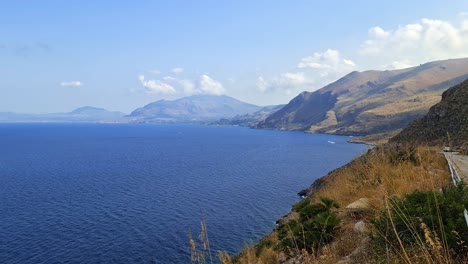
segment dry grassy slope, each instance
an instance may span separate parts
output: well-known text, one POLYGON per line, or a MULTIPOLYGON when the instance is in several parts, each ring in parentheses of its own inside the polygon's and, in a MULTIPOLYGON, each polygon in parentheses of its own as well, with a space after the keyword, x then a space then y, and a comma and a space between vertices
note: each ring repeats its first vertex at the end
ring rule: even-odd
POLYGON ((432 62, 406 69, 389 71, 375 71, 353 72, 315 92, 304 92, 299 95, 283 108, 258 124, 257 128, 270 128, 290 130, 303 130, 313 132, 319 132, 343 134, 354 134, 365 135, 390 131, 404 127, 412 121, 424 115, 431 106, 440 100, 440 94, 448 88, 468 78, 468 58, 432 62))
POLYGON ((404 142, 432 144, 450 144, 456 146, 468 146, 468 80, 467 80, 449 89, 442 94, 442 100, 437 104, 430 108, 429 112, 423 117, 413 122, 409 125, 398 135, 390 140, 394 142, 404 142))

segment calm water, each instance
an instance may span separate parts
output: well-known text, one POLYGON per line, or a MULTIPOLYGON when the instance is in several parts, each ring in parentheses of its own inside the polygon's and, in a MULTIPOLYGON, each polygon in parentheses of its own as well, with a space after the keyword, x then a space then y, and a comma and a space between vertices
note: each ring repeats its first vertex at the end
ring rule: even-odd
POLYGON ((326 135, 309 135, 298 132, 288 132, 257 130, 238 127, 222 127, 166 125, 52 124, 0 124, 0 263, 189 263, 188 244, 188 230, 192 228, 195 238, 200 231, 199 222, 204 211, 213 252, 220 249, 237 252, 245 242, 256 241, 274 228, 274 221, 289 211, 291 204, 298 200, 296 193, 330 170, 342 165, 366 150, 367 146, 345 143, 350 138, 326 135))

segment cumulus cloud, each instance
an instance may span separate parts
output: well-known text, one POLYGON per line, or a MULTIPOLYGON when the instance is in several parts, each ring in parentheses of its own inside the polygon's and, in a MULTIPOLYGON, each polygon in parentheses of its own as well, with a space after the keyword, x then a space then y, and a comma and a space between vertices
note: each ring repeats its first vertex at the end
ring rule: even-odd
POLYGON ((354 67, 356 66, 352 60, 346 59, 341 57, 339 51, 331 49, 329 49, 323 53, 317 52, 311 56, 303 58, 298 64, 296 68, 303 69, 307 69, 305 68, 313 69, 326 70, 341 71, 345 68, 354 67))
POLYGON ((282 74, 267 81, 263 76, 258 76, 256 83, 257 87, 261 92, 276 91, 280 90, 285 92, 286 94, 290 94, 295 88, 302 87, 307 84, 311 84, 311 80, 308 80, 303 72, 288 72, 282 74))
POLYGON ((140 74, 139 79, 139 80, 142 85, 147 91, 148 93, 157 94, 175 94, 176 92, 175 88, 169 84, 165 82, 158 80, 145 80, 145 76, 140 74))
POLYGON ((221 82, 217 81, 206 74, 202 74, 197 80, 193 80, 173 77, 174 76, 167 76, 157 79, 146 80, 144 76, 140 74, 139 79, 141 84, 146 89, 148 93, 154 94, 169 95, 182 95, 186 96, 198 94, 208 94, 221 95, 225 93, 225 90, 221 82))
POLYGON ((172 70, 173 73, 178 74, 183 72, 184 70, 184 68, 178 67, 174 68, 172 70))
POLYGON ((80 81, 64 81, 60 83, 61 86, 68 87, 66 86, 71 87, 78 87, 83 85, 84 84, 80 81))
POLYGON ((324 52, 317 52, 310 56, 302 58, 298 63, 294 72, 287 72, 266 80, 264 76, 259 76, 256 81, 257 88, 262 92, 277 91, 283 91, 287 94, 294 92, 299 92, 305 90, 312 90, 317 89, 335 80, 352 71, 356 68, 356 64, 351 59, 343 58, 338 50, 329 49, 324 52))
POLYGON ((344 59, 343 58, 343 63, 349 66, 353 67, 357 66, 356 65, 352 60, 344 59))
POLYGON ((199 88, 202 93, 207 94, 221 95, 225 93, 225 91, 222 84, 209 76, 205 74, 204 74, 200 76, 199 83, 199 88))
POLYGON ((370 59, 379 61, 382 68, 401 68, 418 65, 429 61, 452 58, 464 57, 468 56, 468 20, 466 17, 460 21, 459 25, 455 25, 448 21, 423 18, 418 23, 407 24, 399 27, 393 30, 386 30, 377 26, 368 30, 368 39, 363 42, 359 50, 360 54, 370 59))

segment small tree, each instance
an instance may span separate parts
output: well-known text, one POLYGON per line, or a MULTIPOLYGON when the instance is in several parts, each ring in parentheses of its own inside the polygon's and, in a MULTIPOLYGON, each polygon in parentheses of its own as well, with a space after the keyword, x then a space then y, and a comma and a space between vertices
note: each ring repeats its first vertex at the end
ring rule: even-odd
POLYGON ((319 203, 311 203, 309 198, 307 198, 295 205, 292 209, 299 213, 299 220, 291 220, 277 227, 278 237, 280 241, 279 248, 284 251, 295 249, 299 251, 304 250, 311 252, 319 247, 332 241, 337 227, 341 221, 333 210, 334 209, 340 207, 334 200, 327 198, 321 197, 319 203))

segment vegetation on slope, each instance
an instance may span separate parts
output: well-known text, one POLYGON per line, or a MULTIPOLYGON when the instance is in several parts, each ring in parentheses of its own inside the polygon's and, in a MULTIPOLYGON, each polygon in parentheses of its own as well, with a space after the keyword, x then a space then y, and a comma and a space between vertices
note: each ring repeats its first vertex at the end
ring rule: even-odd
POLYGON ((431 108, 426 116, 413 122, 390 141, 394 142, 400 142, 416 144, 440 144, 458 146, 464 145, 468 139, 468 80, 467 80, 449 89, 442 94, 442 100, 431 108))

